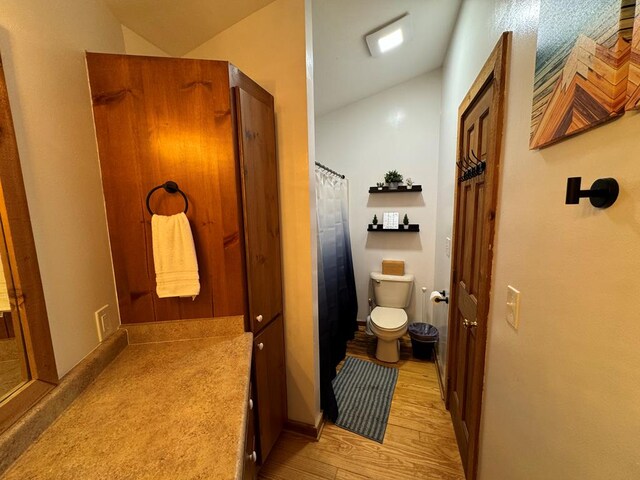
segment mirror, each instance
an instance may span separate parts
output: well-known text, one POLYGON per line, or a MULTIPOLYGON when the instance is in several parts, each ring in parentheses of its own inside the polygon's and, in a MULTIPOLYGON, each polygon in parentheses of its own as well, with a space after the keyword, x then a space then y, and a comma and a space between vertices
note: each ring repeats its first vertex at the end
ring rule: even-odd
POLYGON ((31 224, 4 72, 4 66, 0 57, 0 259, 2 265, 0 283, 0 433, 9 427, 58 383, 58 378, 31 224))
POLYGON ((11 305, 9 290, 13 291, 13 283, 11 278, 6 248, 3 240, 0 244, 0 257, 3 267, 0 271, 0 401, 9 396, 23 385, 29 378, 28 366, 25 347, 23 342, 21 325, 19 319, 19 313, 15 307, 11 305))

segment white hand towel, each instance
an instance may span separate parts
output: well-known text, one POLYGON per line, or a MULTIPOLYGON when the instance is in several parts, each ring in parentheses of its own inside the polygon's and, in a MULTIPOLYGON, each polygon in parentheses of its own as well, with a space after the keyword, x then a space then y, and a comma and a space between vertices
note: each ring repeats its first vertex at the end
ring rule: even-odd
POLYGON ((0 312, 10 312, 11 310, 10 301, 8 291, 7 284, 3 270, 0 264, 0 312))
POLYGON ((157 294, 159 298, 174 297, 194 297, 200 293, 198 266, 192 232, 187 217, 183 212, 172 216, 152 215, 152 231, 153 253, 157 287, 157 294))

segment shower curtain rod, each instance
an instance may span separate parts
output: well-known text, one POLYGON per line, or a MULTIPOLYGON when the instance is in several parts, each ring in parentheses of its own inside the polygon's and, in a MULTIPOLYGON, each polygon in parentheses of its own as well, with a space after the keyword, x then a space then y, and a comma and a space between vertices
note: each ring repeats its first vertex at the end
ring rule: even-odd
POLYGON ((335 175, 343 179, 345 178, 345 175, 343 175, 325 166, 318 162, 315 162, 315 165, 329 172, 330 173, 335 175))

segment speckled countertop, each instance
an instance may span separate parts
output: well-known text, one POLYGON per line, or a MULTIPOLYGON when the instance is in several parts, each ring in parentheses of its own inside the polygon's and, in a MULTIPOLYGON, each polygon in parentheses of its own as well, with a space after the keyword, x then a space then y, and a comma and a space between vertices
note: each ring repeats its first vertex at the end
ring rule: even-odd
POLYGON ((240 479, 242 470, 251 357, 252 335, 248 334, 129 345, 11 467, 1 479, 7 480, 48 479, 72 480, 169 479, 240 479))

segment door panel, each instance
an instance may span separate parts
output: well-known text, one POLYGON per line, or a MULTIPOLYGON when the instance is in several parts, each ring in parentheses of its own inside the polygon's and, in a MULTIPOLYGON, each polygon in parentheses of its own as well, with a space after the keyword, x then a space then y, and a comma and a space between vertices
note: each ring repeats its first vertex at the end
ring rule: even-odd
POLYGON ((450 411, 463 464, 468 479, 476 479, 479 432, 487 332, 494 223, 497 204, 497 175, 500 157, 506 63, 510 34, 504 34, 460 107, 457 157, 461 168, 457 175, 462 175, 465 163, 485 162, 485 169, 478 175, 457 182, 455 199, 454 240, 451 282, 451 307, 449 311, 449 363, 447 383, 447 405, 450 411))
POLYGON ((249 314, 252 324, 252 332, 257 332, 282 313, 281 262, 278 191, 274 117, 273 105, 264 103, 243 89, 236 87, 235 92, 237 112, 237 124, 243 185, 243 190, 246 256, 248 279, 249 314))
MULTIPOLYGON (((227 62, 185 59, 87 53, 87 62, 116 286, 122 323, 147 322, 245 314, 244 267, 242 261, 240 195, 235 153, 227 62), (189 199, 188 217, 196 248, 201 288, 197 298, 161 298, 157 296, 151 232, 151 216, 145 207, 148 191, 168 180, 176 181, 189 199)), ((150 205, 153 212, 166 215, 182 212, 185 207, 182 197, 159 190, 151 196, 150 205)))
POLYGON ((256 400, 259 420, 258 429, 259 448, 260 460, 264 462, 280 434, 282 430, 287 417, 287 410, 285 374, 284 333, 282 315, 277 317, 254 338, 254 367, 256 391, 256 400))
POLYGON ((249 404, 247 407, 247 422, 245 436, 245 457, 243 475, 242 480, 256 480, 256 459, 255 455, 257 455, 255 441, 255 426, 253 404, 254 406, 252 389, 250 385, 249 400, 249 404))
MULTIPOLYGON (((457 331, 457 365, 452 374, 454 390, 454 400, 451 406, 451 411, 461 452, 463 463, 468 462, 468 451, 470 436, 476 434, 474 429, 480 409, 475 408, 472 388, 477 374, 476 358, 477 327, 485 320, 478 317, 478 294, 482 257, 481 243, 484 233, 484 194, 484 173, 470 180, 466 180, 460 185, 458 225, 455 250, 457 288, 452 312, 457 331)), ((463 116, 462 127, 465 133, 462 151, 471 159, 481 151, 481 135, 483 124, 491 115, 490 109, 493 96, 492 84, 482 91, 470 108, 463 116)))

